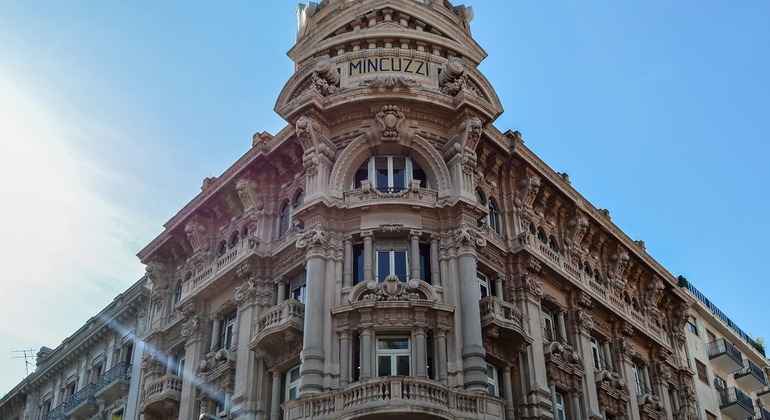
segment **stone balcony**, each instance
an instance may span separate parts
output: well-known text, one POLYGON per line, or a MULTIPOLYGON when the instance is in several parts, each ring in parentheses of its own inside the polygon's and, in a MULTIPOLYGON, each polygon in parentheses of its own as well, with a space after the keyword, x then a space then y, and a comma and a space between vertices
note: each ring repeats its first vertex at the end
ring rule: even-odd
POLYGON ((757 390, 756 394, 759 400, 761 400, 765 406, 769 406, 770 408, 770 386, 766 386, 761 389, 757 390))
POLYGON ((141 412, 157 413, 155 415, 163 415, 166 411, 167 405, 178 406, 181 400, 182 378, 175 375, 168 374, 149 382, 145 387, 144 399, 141 406, 141 412))
POLYGON ((516 306, 497 297, 493 296, 487 296, 480 300, 481 325, 484 330, 494 329, 498 336, 502 335, 502 339, 506 339, 512 346, 516 343, 525 344, 529 344, 533 341, 529 336, 527 329, 528 323, 524 318, 523 314, 516 306))
POLYGON ((97 411, 98 405, 94 395, 96 386, 93 384, 88 384, 70 397, 67 403, 66 415, 71 419, 75 420, 88 418, 97 411))
POLYGON ((345 388, 322 394, 309 396, 286 402, 284 406, 284 419, 291 420, 311 418, 321 420, 375 419, 386 415, 390 418, 400 416, 410 419, 483 419, 492 420, 505 418, 505 404, 503 400, 484 393, 472 393, 448 387, 439 382, 430 380, 405 377, 380 377, 351 384, 345 388))
POLYGON ((183 283, 182 288, 181 300, 182 300, 207 288, 217 279, 227 272, 234 269, 239 263, 245 260, 254 253, 257 247, 257 243, 252 240, 242 240, 232 248, 228 250, 202 269, 194 276, 183 283))
POLYGON ((288 299, 281 303, 267 310, 252 324, 251 329, 250 348, 255 349, 262 347, 268 348, 273 352, 279 352, 286 346, 291 344, 286 337, 295 337, 300 341, 303 335, 305 308, 304 304, 294 299, 288 299))
POLYGON ((409 187, 401 189, 393 189, 379 190, 371 186, 370 181, 362 181, 362 187, 357 189, 346 191, 343 193, 344 201, 350 208, 359 208, 373 205, 388 204, 411 204, 409 205, 432 207, 438 202, 438 191, 420 187, 420 181, 413 181, 409 187))

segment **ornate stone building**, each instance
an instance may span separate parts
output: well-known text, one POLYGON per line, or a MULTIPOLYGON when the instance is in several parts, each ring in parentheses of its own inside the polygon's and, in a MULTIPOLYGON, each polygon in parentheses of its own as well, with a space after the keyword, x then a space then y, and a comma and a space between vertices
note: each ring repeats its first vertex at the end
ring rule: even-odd
POLYGON ((289 123, 280 133, 256 133, 252 148, 220 176, 204 180, 202 192, 165 224, 165 231, 138 253, 152 285, 150 322, 140 369, 130 383, 141 386, 140 419, 153 420, 210 418, 255 419, 371 419, 401 415, 411 419, 699 419, 715 393, 698 395, 686 329, 699 300, 612 222, 608 211, 595 208, 572 187, 567 176, 553 171, 526 147, 519 131, 502 131, 493 125, 503 108, 493 88, 477 67, 486 54, 471 36, 472 9, 440 0, 326 0, 299 6, 297 44, 288 52, 297 67, 279 96, 274 110, 289 123))
POLYGON ((150 290, 147 286, 147 278, 142 278, 123 293, 55 349, 44 347, 37 353, 37 369, 0 400, 0 420, 82 420, 91 419, 128 420, 137 419, 139 415, 140 384, 141 368, 139 362, 145 350, 143 341, 139 337, 147 332, 150 290))

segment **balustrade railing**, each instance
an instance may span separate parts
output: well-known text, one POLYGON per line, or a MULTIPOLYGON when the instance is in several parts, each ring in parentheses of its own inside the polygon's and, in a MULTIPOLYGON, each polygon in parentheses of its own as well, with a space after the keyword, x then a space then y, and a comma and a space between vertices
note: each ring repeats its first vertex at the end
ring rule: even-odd
MULTIPOLYGON (((458 415, 466 416, 472 413, 479 414, 482 406, 496 406, 497 410, 489 411, 502 413, 499 417, 483 417, 503 419, 504 405, 503 400, 483 394, 468 393, 450 389, 440 383, 425 379, 394 377, 384 377, 375 379, 354 383, 343 389, 335 392, 330 395, 315 397, 309 402, 309 412, 303 412, 300 418, 337 418, 344 412, 356 411, 357 409, 374 410, 379 407, 408 404, 423 407, 433 407, 432 410, 442 411, 450 415, 458 415)), ((295 406, 308 403, 290 401, 284 404, 288 412, 295 406)))
POLYGON ((304 323, 305 305, 294 299, 287 299, 279 305, 277 305, 265 311, 259 319, 252 325, 252 336, 289 320, 294 319, 304 323))
POLYGON ((481 317, 493 316, 500 319, 513 323, 516 327, 523 327, 523 315, 521 311, 512 304, 493 296, 488 296, 480 300, 480 305, 481 317))
POLYGON ((172 392, 176 393, 181 392, 182 386, 182 378, 175 375, 166 375, 152 382, 146 387, 145 396, 145 400, 149 399, 153 397, 172 392))
POLYGON ((248 250, 252 249, 256 246, 255 242, 248 240, 242 240, 236 245, 218 257, 201 271, 190 279, 183 282, 182 297, 187 296, 199 289, 206 286, 215 275, 229 267, 236 261, 241 259, 247 254, 248 250))

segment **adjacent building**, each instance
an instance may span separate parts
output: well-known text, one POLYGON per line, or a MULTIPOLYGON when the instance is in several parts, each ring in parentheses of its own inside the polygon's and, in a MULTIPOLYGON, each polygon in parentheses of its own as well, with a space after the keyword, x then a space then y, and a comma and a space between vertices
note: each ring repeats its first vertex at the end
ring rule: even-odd
POLYGON ((120 295, 76 332, 54 349, 44 347, 38 352, 36 369, 18 385, 0 400, 0 418, 4 420, 72 420, 99 419, 121 420, 137 419, 140 393, 140 382, 132 379, 140 377, 141 368, 139 362, 145 350, 143 341, 138 337, 146 333, 150 292, 147 279, 143 278, 120 295))
MULTIPOLYGON (((127 345, 122 336, 106 334, 104 366, 132 363, 125 413, 127 419, 163 420, 209 418, 254 419, 369 419, 400 416, 417 419, 669 419, 744 418, 765 413, 767 361, 761 348, 664 268, 613 223, 607 210, 596 208, 571 186, 568 176, 554 171, 527 148, 519 132, 495 128, 494 121, 504 111, 494 89, 477 67, 487 55, 471 36, 472 9, 437 0, 328 0, 299 6, 297 43, 288 53, 296 65, 274 108, 288 124, 278 134, 256 133, 251 149, 220 176, 203 180, 202 192, 165 224, 165 230, 139 253, 152 288, 146 326, 130 358, 107 356, 127 345), (720 354, 727 352, 735 364, 723 363, 720 354), (699 366, 707 366, 704 384, 699 366)), ((63 407, 66 416, 78 415, 69 399, 94 373, 95 357, 84 351, 41 381, 37 371, 16 394, 5 397, 9 407, 25 401, 27 418, 63 407)), ((88 396, 100 408, 96 384, 88 396)), ((59 364, 49 357, 42 371, 59 364)))

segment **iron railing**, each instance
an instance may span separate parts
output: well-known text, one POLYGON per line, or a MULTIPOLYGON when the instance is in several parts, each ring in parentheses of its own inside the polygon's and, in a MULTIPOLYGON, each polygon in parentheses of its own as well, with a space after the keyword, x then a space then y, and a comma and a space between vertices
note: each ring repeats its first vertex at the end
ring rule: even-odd
POLYGON ((81 389, 70 397, 67 402, 68 411, 76 407, 82 403, 86 401, 94 399, 95 388, 94 384, 88 384, 81 389))
POLYGON ((754 375, 758 379, 763 383, 767 385, 767 380, 764 371, 750 360, 745 358, 743 361, 744 367, 740 369, 735 372, 735 378, 750 374, 754 375))
POLYGON ((125 362, 120 362, 97 378, 96 385, 98 391, 104 388, 115 381, 122 380, 130 381, 131 377, 131 371, 132 365, 125 362))
POLYGON ((746 409, 752 412, 754 411, 754 406, 751 398, 746 394, 740 390, 734 387, 730 387, 719 392, 720 400, 720 406, 724 407, 724 406, 736 403, 742 406, 746 409))
POLYGON ((720 338, 714 341, 713 341, 708 344, 708 348, 709 358, 713 358, 718 356, 722 354, 727 354, 736 361, 742 364, 743 362, 743 358, 739 350, 723 338, 720 338))

